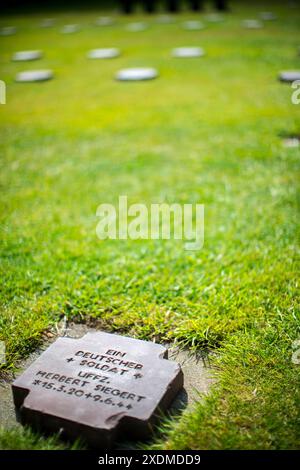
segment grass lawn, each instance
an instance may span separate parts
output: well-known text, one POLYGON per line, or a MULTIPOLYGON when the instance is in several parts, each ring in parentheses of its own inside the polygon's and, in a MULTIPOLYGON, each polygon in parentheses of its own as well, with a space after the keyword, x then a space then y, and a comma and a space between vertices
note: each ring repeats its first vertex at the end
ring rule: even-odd
MULTIPOLYGON (((7 344, 7 363, 3 371, 15 370, 19 360, 35 349, 46 329, 64 317, 80 322, 93 321, 101 329, 150 340, 174 342, 194 350, 208 348, 217 351, 216 367, 217 383, 207 398, 175 420, 167 420, 148 447, 162 449, 275 449, 300 448, 300 366, 291 362, 293 341, 300 339, 299 286, 297 255, 299 148, 284 148, 280 137, 282 133, 300 132, 300 107, 291 103, 291 87, 276 81, 279 70, 299 69, 300 8, 270 7, 280 17, 260 30, 245 30, 240 25, 242 19, 257 16, 257 7, 232 2, 232 10, 221 24, 208 24, 204 31, 184 31, 180 22, 197 16, 182 12, 171 25, 156 24, 154 19, 137 14, 130 18, 119 17, 114 26, 98 28, 91 24, 101 12, 35 14, 1 18, 1 25, 17 25, 20 31, 14 36, 0 38, 1 79, 7 83, 7 104, 0 107, 1 131, 1 210, 1 299, 0 338, 7 344), (97 223, 96 210, 100 203, 117 204, 119 195, 127 195, 129 203, 205 203, 205 243, 202 251, 186 252, 181 241, 113 240, 99 241, 95 232, 97 223), (144 83, 121 83, 112 79, 118 69, 131 66, 152 66, 159 69, 160 78, 144 83), (55 79, 43 83, 23 84, 13 82, 17 72, 37 68, 54 69, 55 79), (116 60, 89 61, 84 54, 95 47, 122 47, 123 55, 116 60), (208 52, 202 59, 176 59, 169 57, 172 47, 200 45, 208 52), (9 61, 13 51, 42 48, 46 57, 35 63, 16 63, 9 61), (125 22, 146 19, 151 24, 148 30, 137 33, 125 31, 125 22), (67 23, 79 23, 83 29, 75 34, 61 35, 58 28, 67 23), (55 28, 42 29, 37 26, 44 16, 58 18, 55 28)), ((0 448, 60 448, 65 444, 23 430, 1 429, 0 448)))

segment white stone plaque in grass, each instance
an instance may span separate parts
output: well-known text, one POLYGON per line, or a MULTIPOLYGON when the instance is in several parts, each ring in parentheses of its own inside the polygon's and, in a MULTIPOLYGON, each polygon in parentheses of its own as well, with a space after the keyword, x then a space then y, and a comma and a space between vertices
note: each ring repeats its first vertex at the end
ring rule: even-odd
POLYGON ((117 80, 124 81, 139 81, 150 80, 155 78, 158 77, 158 73, 156 69, 152 68, 131 68, 127 69, 123 69, 118 72, 117 73, 115 77, 117 80))
POLYGON ((90 59, 109 59, 118 57, 120 54, 120 50, 117 48, 101 48, 99 49, 95 49, 91 50, 87 53, 87 57, 90 59))
POLYGON ((242 21, 242 26, 247 29, 259 29, 263 28, 263 24, 261 21, 254 19, 247 19, 242 21))
POLYGON ((171 24, 173 21, 172 17, 168 15, 159 15, 156 20, 157 23, 162 24, 171 24))
POLYGON ((148 28, 148 25, 146 23, 142 22, 132 22, 134 23, 129 23, 126 27, 127 31, 133 32, 137 32, 144 31, 148 28))
POLYGON ((201 21, 195 20, 188 20, 190 21, 185 21, 183 24, 183 28, 186 30, 192 31, 196 31, 201 30, 205 28, 205 26, 201 21))
POLYGON ((298 136, 294 136, 292 137, 287 137, 283 139, 283 146, 289 148, 298 148, 300 145, 300 137, 298 136))
POLYGON ((54 75, 52 71, 50 70, 33 70, 31 71, 25 71, 18 73, 15 79, 18 82, 39 82, 48 80, 52 79, 54 75))
POLYGON ((7 27, 2 27, 0 30, 0 35, 3 36, 8 36, 16 34, 17 30, 18 29, 14 26, 5 26, 7 27))
POLYGON ((266 12, 261 12, 259 16, 263 21, 272 21, 277 19, 277 17, 273 12, 265 11, 266 12))
POLYGON ((14 61, 32 61, 37 60, 42 58, 42 52, 38 50, 33 50, 29 51, 19 51, 13 54, 12 59, 14 61))
POLYGON ((106 16, 104 17, 100 17, 96 19, 95 24, 98 26, 109 26, 114 24, 114 19, 111 17, 106 16))
POLYGON ((55 20, 52 18, 46 18, 41 21, 40 26, 43 28, 49 28, 54 26, 55 24, 55 20))
POLYGON ((220 15, 216 13, 212 13, 205 16, 205 20, 212 23, 218 23, 224 21, 224 18, 220 15))
POLYGON ((172 50, 172 56, 178 58, 192 58, 201 57, 205 55, 205 53, 203 49, 199 47, 177 47, 172 50))
POLYGON ((279 75, 279 80, 283 82, 291 83, 297 80, 300 80, 300 70, 296 71, 295 70, 293 71, 282 71, 279 75))
POLYGON ((69 25, 64 25, 61 30, 61 33, 64 34, 70 34, 78 32, 80 29, 79 25, 77 24, 67 24, 69 25))

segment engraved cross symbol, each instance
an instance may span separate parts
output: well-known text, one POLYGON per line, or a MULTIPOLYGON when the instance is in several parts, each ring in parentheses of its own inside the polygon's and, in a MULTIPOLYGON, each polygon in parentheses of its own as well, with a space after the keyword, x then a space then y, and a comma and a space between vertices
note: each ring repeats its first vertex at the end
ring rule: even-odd
POLYGON ((75 361, 74 360, 73 358, 69 358, 65 360, 67 360, 67 362, 75 361))
POLYGON ((134 378, 138 379, 143 377, 142 374, 138 373, 137 372, 134 376, 134 378))

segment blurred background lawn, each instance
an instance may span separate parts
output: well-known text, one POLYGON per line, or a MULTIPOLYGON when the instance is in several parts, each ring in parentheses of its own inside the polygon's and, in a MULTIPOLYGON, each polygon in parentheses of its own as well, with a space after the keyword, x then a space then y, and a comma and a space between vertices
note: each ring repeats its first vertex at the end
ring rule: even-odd
MULTIPOLYGON (((299 448, 299 366, 291 364, 292 342, 300 337, 297 252, 299 148, 283 148, 281 134, 300 133, 300 107, 291 103, 292 88, 276 81, 279 70, 300 69, 300 9, 273 2, 233 2, 221 23, 209 23, 204 13, 180 12, 171 24, 157 24, 157 16, 137 13, 126 17, 111 11, 116 20, 113 26, 97 27, 94 19, 107 12, 90 9, 12 14, 1 17, 0 26, 15 25, 18 29, 16 36, 0 37, 1 79, 7 83, 7 104, 0 107, 1 131, 1 286, 0 338, 7 346, 7 370, 14 370, 18 360, 34 349, 41 340, 43 332, 65 316, 71 321, 92 322, 102 329, 157 341, 173 341, 194 349, 208 348, 218 350, 218 384, 206 401, 187 411, 179 421, 167 423, 163 432, 150 447, 163 448, 299 448), (186 252, 181 241, 100 241, 96 236, 96 208, 101 203, 117 204, 119 195, 127 195, 129 204, 137 202, 149 205, 154 202, 205 203, 205 245, 200 252, 186 252), (158 68, 161 77, 153 81, 141 83, 121 83, 114 80, 114 74, 122 67, 149 66, 158 68), (50 82, 25 84, 13 82, 18 71, 52 68, 56 76, 50 82), (270 8, 279 17, 258 30, 243 29, 240 22, 270 8), (172 47, 195 45, 205 48, 206 56, 199 59, 175 59, 170 56, 172 47), (122 56, 114 60, 87 60, 86 51, 100 47, 121 47, 122 56), (38 48, 45 52, 42 60, 26 64, 11 62, 12 52, 38 48), (185 31, 182 27, 183 20, 200 18, 207 25, 203 31, 185 31), (146 31, 134 33, 125 30, 126 23, 142 20, 150 25, 146 31), (82 27, 78 33, 63 35, 59 33, 62 25, 76 22, 82 27), (57 19, 54 28, 42 29, 38 25, 47 15, 57 19)), ((26 432, 1 430, 0 448, 60 446, 26 432)))

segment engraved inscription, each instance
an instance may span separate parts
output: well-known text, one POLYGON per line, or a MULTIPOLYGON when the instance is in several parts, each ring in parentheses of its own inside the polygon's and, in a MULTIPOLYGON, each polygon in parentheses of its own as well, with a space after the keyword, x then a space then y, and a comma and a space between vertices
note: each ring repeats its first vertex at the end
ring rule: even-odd
POLYGON ((123 376, 124 374, 132 372, 135 379, 142 378, 143 375, 134 371, 143 369, 143 364, 130 359, 126 359, 127 352, 108 349, 103 353, 78 350, 73 356, 65 358, 67 363, 75 362, 78 369, 76 376, 69 376, 52 371, 38 370, 32 383, 33 386, 37 386, 58 393, 66 394, 66 398, 69 396, 86 399, 91 399, 99 403, 110 406, 126 407, 129 410, 133 408, 135 404, 145 400, 146 396, 130 392, 126 390, 115 387, 109 386, 115 375, 123 376), (108 376, 87 371, 86 368, 104 371, 109 375, 108 376), (120 398, 124 401, 118 402, 111 397, 120 398), (112 395, 107 398, 106 395, 112 395))

